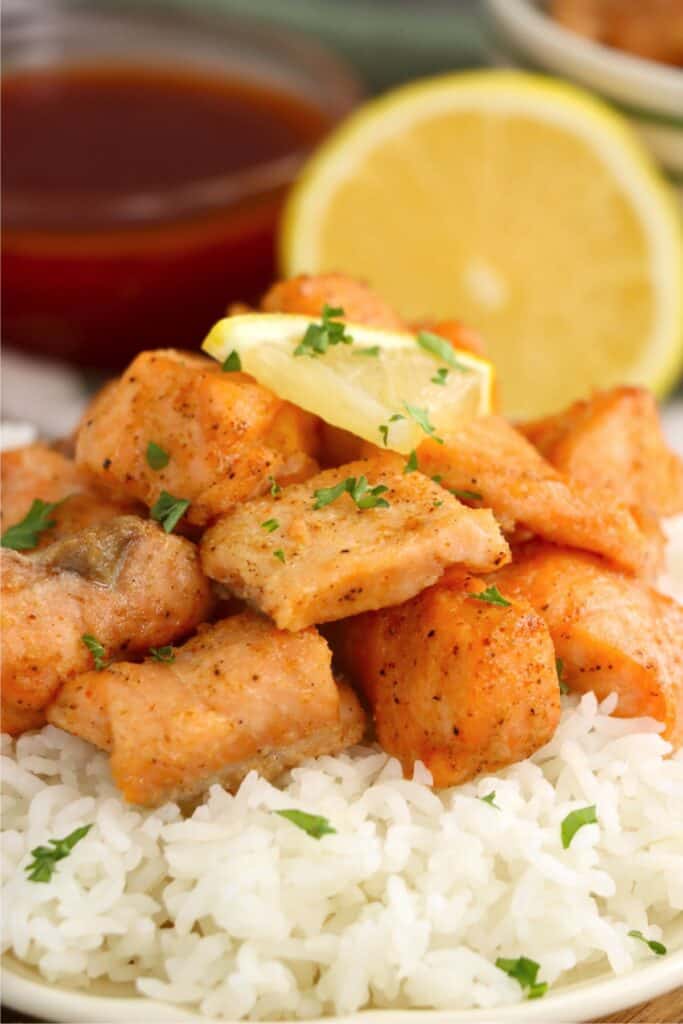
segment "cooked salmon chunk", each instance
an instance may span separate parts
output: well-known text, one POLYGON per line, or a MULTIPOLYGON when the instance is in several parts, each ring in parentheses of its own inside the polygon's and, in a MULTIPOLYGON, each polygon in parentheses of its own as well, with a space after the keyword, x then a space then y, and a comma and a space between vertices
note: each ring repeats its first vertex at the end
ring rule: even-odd
POLYGON ((358 461, 319 474, 305 483, 284 488, 280 496, 253 500, 228 513, 205 533, 200 547, 205 573, 273 618, 280 628, 296 630, 312 624, 343 618, 356 613, 402 602, 436 581, 447 566, 458 564, 482 571, 505 564, 510 552, 491 511, 469 509, 420 473, 404 473, 405 461, 388 452, 374 459, 358 461), (357 504, 344 485, 363 488, 366 484, 357 504))
POLYGON ((419 467, 423 472, 441 477, 442 486, 472 497, 474 501, 493 510, 507 534, 520 530, 554 542, 588 550, 602 555, 629 571, 650 576, 658 566, 660 550, 640 528, 630 509, 602 492, 595 493, 579 484, 572 484, 547 462, 528 441, 501 417, 489 416, 462 424, 456 443, 440 445, 429 439, 418 448, 419 467))
POLYGON ((93 666, 93 654, 82 638, 88 636, 101 645, 104 658, 145 653, 152 646, 164 645, 188 633, 207 616, 211 604, 209 584, 201 569, 196 548, 188 541, 165 533, 156 524, 130 516, 117 518, 55 543, 30 556, 2 550, 2 695, 8 712, 14 709, 16 721, 23 712, 42 712, 62 683, 93 666))
POLYGON ((656 401, 650 392, 637 387, 622 387, 595 394, 591 399, 577 402, 558 415, 523 425, 519 428, 553 466, 572 480, 589 486, 604 488, 628 504, 662 517, 683 513, 683 460, 669 449, 663 434, 656 401))
POLYGON ((18 449, 3 452, 0 458, 0 470, 2 477, 1 516, 3 533, 23 520, 37 499, 46 503, 60 503, 47 517, 56 525, 41 532, 35 547, 43 547, 53 541, 125 513, 137 511, 139 507, 136 502, 117 499, 96 486, 93 479, 70 459, 44 444, 37 443, 18 449))
POLYGON ((653 589, 605 566, 599 559, 589 554, 537 543, 516 550, 514 562, 490 578, 507 594, 527 598, 547 622, 569 687, 579 692, 594 691, 601 700, 616 691, 619 698, 616 714, 626 717, 651 716, 665 723, 665 736, 677 745, 683 740, 683 606, 653 589))
POLYGON ((331 672, 331 653, 325 641, 313 628, 297 633, 282 632, 256 613, 246 612, 200 630, 199 634, 175 651, 173 662, 117 663, 105 671, 88 673, 66 685, 49 711, 49 721, 111 750, 111 771, 126 800, 136 804, 155 805, 167 800, 194 797, 215 781, 234 789, 252 768, 271 779, 309 757, 334 753, 360 740, 365 729, 365 715, 350 687, 337 685, 331 672))
POLYGON ((475 598, 485 587, 480 580, 450 572, 447 582, 437 584, 406 603, 341 622, 332 627, 333 646, 352 679, 359 684, 371 707, 381 747, 399 759, 408 774, 418 759, 431 771, 436 786, 447 786, 466 781, 481 772, 494 771, 527 757, 552 737, 560 715, 560 698, 553 645, 546 624, 523 597, 502 607, 475 598))
POLYGON ((75 459, 104 485, 120 490, 152 507, 163 491, 191 503, 186 518, 201 526, 234 504, 267 490, 271 474, 282 480, 305 478, 317 469, 310 452, 317 442, 316 419, 284 402, 242 372, 222 372, 220 365, 203 357, 170 350, 141 352, 115 386, 98 396, 78 431, 75 459))
POLYGON ((302 275, 274 284, 262 299, 261 308, 263 312, 297 314, 319 317, 325 305, 343 309, 343 318, 349 322, 393 330, 406 330, 406 326, 392 307, 366 285, 359 281, 342 274, 331 273, 315 276, 302 275))

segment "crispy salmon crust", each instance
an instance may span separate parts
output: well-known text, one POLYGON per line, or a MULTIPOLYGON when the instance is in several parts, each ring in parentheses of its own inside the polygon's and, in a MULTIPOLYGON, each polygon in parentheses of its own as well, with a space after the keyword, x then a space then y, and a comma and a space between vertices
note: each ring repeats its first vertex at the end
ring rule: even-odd
POLYGON ((400 457, 386 452, 375 459, 357 461, 319 474, 305 483, 284 488, 280 496, 256 499, 235 509, 206 531, 201 544, 202 563, 207 574, 273 618, 280 628, 294 630, 405 601, 437 580, 447 566, 458 564, 484 572, 509 560, 509 550, 491 511, 468 509, 421 473, 404 473, 405 463, 400 457), (388 507, 359 509, 348 493, 315 510, 315 492, 365 475, 370 487, 383 486, 388 507), (271 533, 266 524, 278 523, 271 533))

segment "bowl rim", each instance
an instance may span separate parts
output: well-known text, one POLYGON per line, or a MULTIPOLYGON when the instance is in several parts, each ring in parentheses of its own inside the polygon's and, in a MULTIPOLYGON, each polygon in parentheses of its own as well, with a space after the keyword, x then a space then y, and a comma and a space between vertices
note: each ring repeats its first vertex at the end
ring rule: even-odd
POLYGON ((487 11, 494 23, 526 54, 555 70, 571 74, 628 105, 627 112, 636 113, 645 120, 673 123, 683 128, 683 70, 623 52, 586 38, 557 23, 535 0, 485 0, 487 11))

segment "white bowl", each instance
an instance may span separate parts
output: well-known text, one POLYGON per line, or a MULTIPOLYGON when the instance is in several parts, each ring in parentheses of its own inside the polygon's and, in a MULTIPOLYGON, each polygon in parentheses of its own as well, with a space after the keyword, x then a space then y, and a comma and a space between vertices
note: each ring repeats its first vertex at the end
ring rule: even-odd
POLYGON ((683 70, 639 58, 591 41, 561 26, 535 0, 484 0, 506 58, 530 68, 558 75, 597 93, 628 116, 634 127, 674 182, 683 186, 683 70))

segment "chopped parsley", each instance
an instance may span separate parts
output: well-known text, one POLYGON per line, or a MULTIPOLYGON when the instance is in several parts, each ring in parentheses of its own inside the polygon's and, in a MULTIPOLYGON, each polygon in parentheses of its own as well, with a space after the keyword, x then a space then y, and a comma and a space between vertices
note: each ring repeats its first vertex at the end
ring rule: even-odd
POLYGON ((389 490, 386 485, 380 485, 370 488, 366 477, 362 475, 358 478, 350 477, 332 487, 319 489, 314 492, 315 501, 313 506, 314 510, 318 510, 334 502, 345 493, 349 494, 359 509, 364 510, 379 507, 389 507, 389 502, 380 496, 389 490))
POLYGON ((149 653, 153 660, 163 663, 172 663, 175 659, 175 654, 172 646, 170 645, 154 648, 150 648, 149 653))
MULTIPOLYGON (((378 428, 385 448, 388 444, 388 434, 390 428, 388 424, 383 424, 378 428)), ((399 413, 394 413, 389 419, 389 424, 402 420, 405 420, 405 416, 399 413)))
POLYGON ((49 839, 50 846, 39 846, 31 850, 32 862, 25 866, 25 870, 28 874, 29 881, 45 883, 51 880, 57 862, 67 857, 78 842, 85 837, 92 827, 91 824, 76 829, 63 839, 49 839))
POLYGON ((222 372, 239 372, 242 368, 241 360, 239 355, 236 350, 232 350, 221 365, 222 372))
POLYGON ((403 404, 410 417, 415 421, 422 430, 436 442, 440 444, 444 443, 443 439, 437 436, 434 427, 429 421, 428 410, 408 404, 404 402, 403 404))
POLYGON ((190 500, 175 497, 164 490, 163 489, 157 501, 150 510, 150 514, 153 519, 161 523, 165 532, 171 533, 190 505, 190 500))
POLYGON ((111 663, 105 660, 105 648, 95 637, 90 634, 84 634, 81 638, 83 643, 91 653, 93 657, 95 669, 99 671, 106 669, 111 663))
POLYGON ((439 368, 436 372, 435 376, 430 378, 431 382, 437 385, 441 386, 445 386, 448 378, 449 370, 445 368, 439 368))
POLYGON ((336 829, 331 826, 329 822, 325 817, 314 815, 295 809, 289 810, 278 810, 274 812, 289 821, 304 831, 310 836, 318 840, 327 834, 336 834, 336 829))
POLYGON ((404 474, 408 474, 419 470, 418 462, 416 450, 410 451, 410 453, 407 461, 405 465, 403 470, 404 474))
POLYGON ((35 499, 24 519, 8 528, 2 535, 0 543, 2 547, 20 551, 32 549, 37 545, 41 533, 55 526, 56 522, 51 516, 55 509, 61 505, 67 498, 51 503, 45 502, 40 499, 35 499))
POLYGON ((146 452, 146 460, 148 464, 153 470, 157 471, 166 467, 170 459, 170 455, 165 450, 155 443, 150 441, 148 444, 146 452))
POLYGON ((560 691, 563 696, 569 693, 569 687, 564 678, 564 663, 562 658, 555 658, 556 669, 560 691))
POLYGON ((344 309, 340 307, 332 307, 325 304, 322 311, 321 322, 309 324, 301 341, 294 351, 294 356, 308 355, 312 357, 325 354, 330 346, 341 344, 353 344, 353 337, 347 333, 345 324, 335 319, 344 316, 344 309))
POLYGON ((438 474, 434 474, 436 475, 431 476, 431 479, 434 483, 439 484, 442 482, 442 476, 438 474))
POLYGON ((563 848, 566 849, 570 846, 574 836, 583 826, 599 822, 598 821, 595 804, 571 812, 564 818, 561 824, 561 835, 563 848))
POLYGON ((261 523, 261 528, 265 530, 266 532, 271 533, 279 529, 280 524, 278 520, 274 519, 270 519, 261 523))
POLYGON ((269 474, 268 479, 271 485, 270 488, 270 492, 271 496, 276 497, 281 493, 282 489, 273 476, 269 474))
POLYGON ((464 489, 453 488, 449 490, 457 499, 464 501, 483 501, 483 495, 480 493, 475 491, 464 489))
POLYGON ((547 982, 536 982, 540 966, 537 962, 525 957, 515 959, 498 958, 495 962, 496 966, 518 982, 521 988, 527 992, 527 998, 532 999, 538 998, 544 995, 548 987, 547 982))
POLYGON ((435 498, 433 502, 433 507, 436 508, 441 507, 443 504, 443 500, 435 498))
POLYGON ((278 549, 274 551, 274 557, 284 564, 285 562, 285 554, 282 549, 278 549))
POLYGON ((418 343, 421 347, 446 363, 451 367, 461 372, 471 372, 469 367, 458 359, 455 351, 448 340, 432 332, 423 330, 418 333, 417 339, 418 343))
POLYGON ((358 348, 354 349, 353 356, 378 357, 380 352, 380 346, 377 345, 369 347, 363 348, 358 348))
POLYGON ((500 593, 496 586, 492 585, 477 593, 469 593, 469 598, 485 602, 494 605, 505 607, 511 606, 511 602, 504 598, 500 593))
POLYGON ((628 932, 629 937, 636 939, 646 944, 653 953, 658 956, 666 955, 668 949, 662 943, 655 940, 650 940, 645 937, 641 931, 636 930, 632 930, 628 932))
POLYGON ((500 810, 500 807, 495 803, 496 791, 494 790, 484 796, 479 798, 482 802, 486 803, 492 807, 496 809, 500 810))

